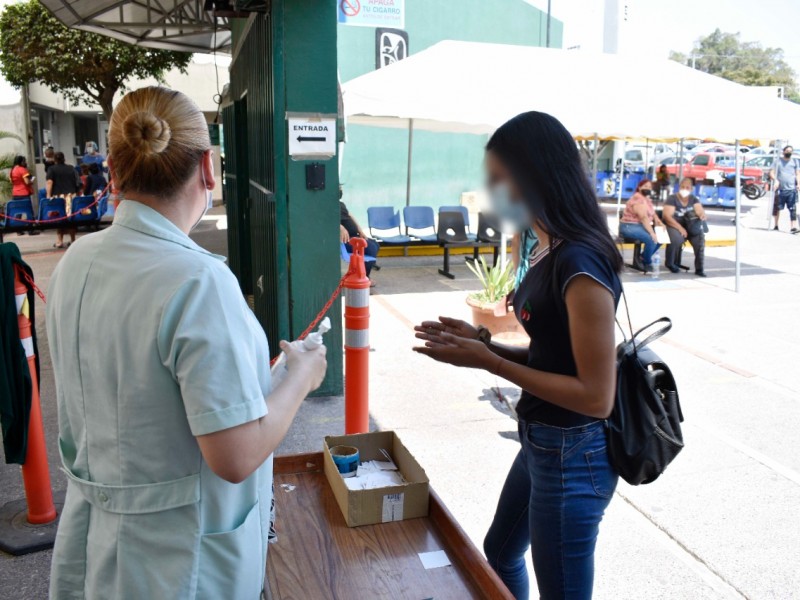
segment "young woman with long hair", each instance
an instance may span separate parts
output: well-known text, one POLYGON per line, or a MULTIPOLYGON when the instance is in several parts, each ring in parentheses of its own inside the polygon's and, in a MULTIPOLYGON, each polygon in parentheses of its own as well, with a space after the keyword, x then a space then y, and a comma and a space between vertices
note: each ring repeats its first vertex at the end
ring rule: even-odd
POLYGON ((529 598, 529 586, 525 557, 530 546, 541 599, 589 599, 592 594, 595 545, 600 522, 619 479, 608 462, 605 421, 614 407, 615 373, 615 313, 622 289, 618 275, 623 263, 589 182, 573 138, 557 119, 541 112, 528 112, 511 119, 495 132, 486 146, 486 165, 493 209, 501 219, 514 224, 519 231, 531 226, 540 240, 513 301, 516 315, 532 340, 529 348, 512 348, 492 342, 488 333, 460 320, 444 317, 418 325, 416 336, 426 343, 414 350, 448 364, 487 370, 520 386, 523 391, 517 407, 521 448, 509 471, 484 547, 488 560, 517 599, 529 598))

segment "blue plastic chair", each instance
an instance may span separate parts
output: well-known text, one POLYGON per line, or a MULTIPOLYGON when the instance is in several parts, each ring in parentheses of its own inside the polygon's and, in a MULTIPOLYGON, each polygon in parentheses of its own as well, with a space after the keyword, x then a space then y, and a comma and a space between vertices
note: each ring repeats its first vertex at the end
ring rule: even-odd
MULTIPOLYGON (((19 219, 33 220, 35 218, 32 203, 30 199, 8 200, 5 209, 5 216, 12 217, 19 219)), ((30 223, 3 218, 3 226, 10 228, 23 228, 28 227, 30 223)))
POLYGON ((732 187, 718 187, 718 205, 724 208, 735 208, 736 193, 736 189, 732 187))
MULTIPOLYGON (((353 253, 348 252, 345 243, 340 243, 340 251, 341 257, 343 261, 349 264, 352 254, 353 253)), ((367 263, 376 262, 376 257, 365 255, 364 260, 365 264, 367 263)))
POLYGON ((465 227, 467 233, 467 237, 469 241, 477 241, 477 234, 473 233, 470 233, 470 226, 469 213, 467 208, 463 206, 459 205, 457 206, 443 206, 439 207, 439 213, 446 212, 460 212, 463 216, 465 227))
POLYGON ((46 189, 44 188, 39 188, 38 191, 38 198, 40 202, 44 199, 46 198, 46 189))
POLYGON ((66 213, 65 198, 45 198, 40 201, 39 208, 39 219, 45 221, 65 217, 66 213))
POLYGON ((435 227, 434 210, 428 206, 407 206, 403 208, 403 219, 405 226, 406 235, 410 235, 416 239, 424 242, 433 243, 437 243, 437 237, 435 227), (424 234, 419 232, 430 229, 430 234, 424 234), (417 230, 409 234, 409 229, 417 230))
POLYGON ((72 200, 71 207, 72 216, 68 220, 71 222, 81 223, 90 222, 94 222, 98 220, 97 206, 91 206, 95 200, 93 196, 77 196, 72 200))
POLYGON ((697 187, 697 196, 703 206, 717 206, 717 187, 710 185, 701 185, 697 187))
POLYGON ((390 206, 382 206, 380 207, 368 207, 367 211, 368 221, 368 227, 372 236, 380 242, 389 245, 405 245, 412 241, 410 237, 401 233, 401 223, 399 211, 390 206), (376 234, 373 230, 386 232, 397 231, 397 235, 390 235, 376 234))
POLYGON ((106 194, 99 199, 97 206, 97 220, 100 221, 105 214, 108 208, 108 195, 106 194))
POLYGON ((644 174, 639 173, 625 176, 622 183, 622 198, 627 199, 631 197, 634 193, 639 182, 644 178, 644 174))

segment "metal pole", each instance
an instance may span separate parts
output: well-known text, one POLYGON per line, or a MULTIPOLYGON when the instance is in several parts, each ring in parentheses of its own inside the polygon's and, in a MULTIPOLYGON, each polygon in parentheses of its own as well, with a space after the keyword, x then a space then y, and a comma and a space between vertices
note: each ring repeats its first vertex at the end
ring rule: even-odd
POLYGON ((741 265, 740 258, 740 231, 741 227, 740 223, 741 201, 741 172, 740 149, 740 143, 738 138, 735 143, 735 237, 735 290, 738 294, 740 290, 741 265))
POLYGON ((684 138, 681 138, 679 144, 679 155, 678 184, 683 178, 683 170, 684 162, 683 164, 684 152, 684 138))
POLYGON ((411 184, 411 177, 413 145, 413 119, 409 119, 408 130, 408 143, 407 166, 406 198, 406 206, 410 206, 411 184))
POLYGON ((599 141, 597 132, 595 133, 593 142, 592 163, 592 181, 595 188, 597 184, 597 167, 598 147, 599 141))
POLYGON ((550 49, 551 29, 551 0, 548 0, 547 7, 546 35, 546 47, 550 49))
POLYGON ((624 161, 625 153, 627 145, 627 140, 623 140, 623 153, 619 165, 617 196, 617 211, 616 211, 618 222, 621 218, 622 202, 622 192, 624 177, 624 161))
MULTIPOLYGON (((772 220, 775 204, 775 193, 777 181, 772 181, 768 175, 766 184, 764 185, 770 187, 766 194, 767 200, 767 231, 772 227, 772 220)), ((775 145, 772 152, 773 160, 773 164, 770 170, 771 174, 772 169, 776 169, 776 178, 777 176, 777 162, 779 158, 778 152, 782 145, 783 140, 775 140, 775 145)))

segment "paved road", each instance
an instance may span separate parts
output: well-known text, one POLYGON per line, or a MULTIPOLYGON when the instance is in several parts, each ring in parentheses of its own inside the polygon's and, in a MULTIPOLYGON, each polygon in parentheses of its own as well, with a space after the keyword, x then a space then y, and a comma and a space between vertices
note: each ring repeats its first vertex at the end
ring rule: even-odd
MULTIPOLYGON (((675 330, 655 347, 677 374, 685 416, 686 449, 658 482, 637 489, 621 484, 605 518, 598 547, 596 599, 800 598, 800 457, 800 386, 797 375, 798 337, 797 312, 800 293, 800 239, 787 234, 764 231, 766 219, 756 214, 743 220, 742 254, 745 262, 741 294, 733 294, 733 247, 709 248, 708 280, 668 275, 657 281, 632 273, 625 277, 635 325, 666 314, 675 320, 675 330)), ((476 287, 465 267, 455 266, 456 280, 446 280, 435 273, 441 258, 384 259, 372 305, 371 413, 376 427, 396 429, 427 470, 431 482, 475 542, 480 545, 506 472, 519 446, 514 438, 515 424, 496 390, 511 398, 515 392, 508 383, 485 374, 439 365, 411 352, 413 322, 443 313, 468 318, 463 291, 476 287)), ((282 450, 291 451, 318 449, 324 434, 341 432, 341 399, 316 399, 306 402, 282 450)), ((16 559, 0 555, 0 598, 46 598, 49 551, 16 559)), ((63 488, 66 482, 56 469, 53 388, 42 320, 38 325, 43 354, 42 392, 54 487, 63 488)), ((21 496, 18 469, 0 465, 0 504, 21 496)), ((40 253, 27 255, 43 288, 60 254, 40 253)), ((211 220, 197 235, 204 243, 219 250, 224 241, 211 220)), ((730 213, 712 217, 712 232, 719 237, 731 237, 730 213)), ((25 239, 23 243, 46 248, 45 240, 25 239)))

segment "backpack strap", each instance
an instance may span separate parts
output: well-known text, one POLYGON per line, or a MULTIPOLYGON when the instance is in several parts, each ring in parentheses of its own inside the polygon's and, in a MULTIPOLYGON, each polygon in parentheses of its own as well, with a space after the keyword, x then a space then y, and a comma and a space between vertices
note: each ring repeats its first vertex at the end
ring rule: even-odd
POLYGON ((633 339, 636 346, 641 347, 646 346, 664 335, 672 329, 672 323, 671 319, 665 316, 658 319, 643 327, 634 334, 633 335, 633 339), (637 343, 635 341, 638 336, 643 332, 660 323, 664 323, 661 327, 642 341, 637 343))

